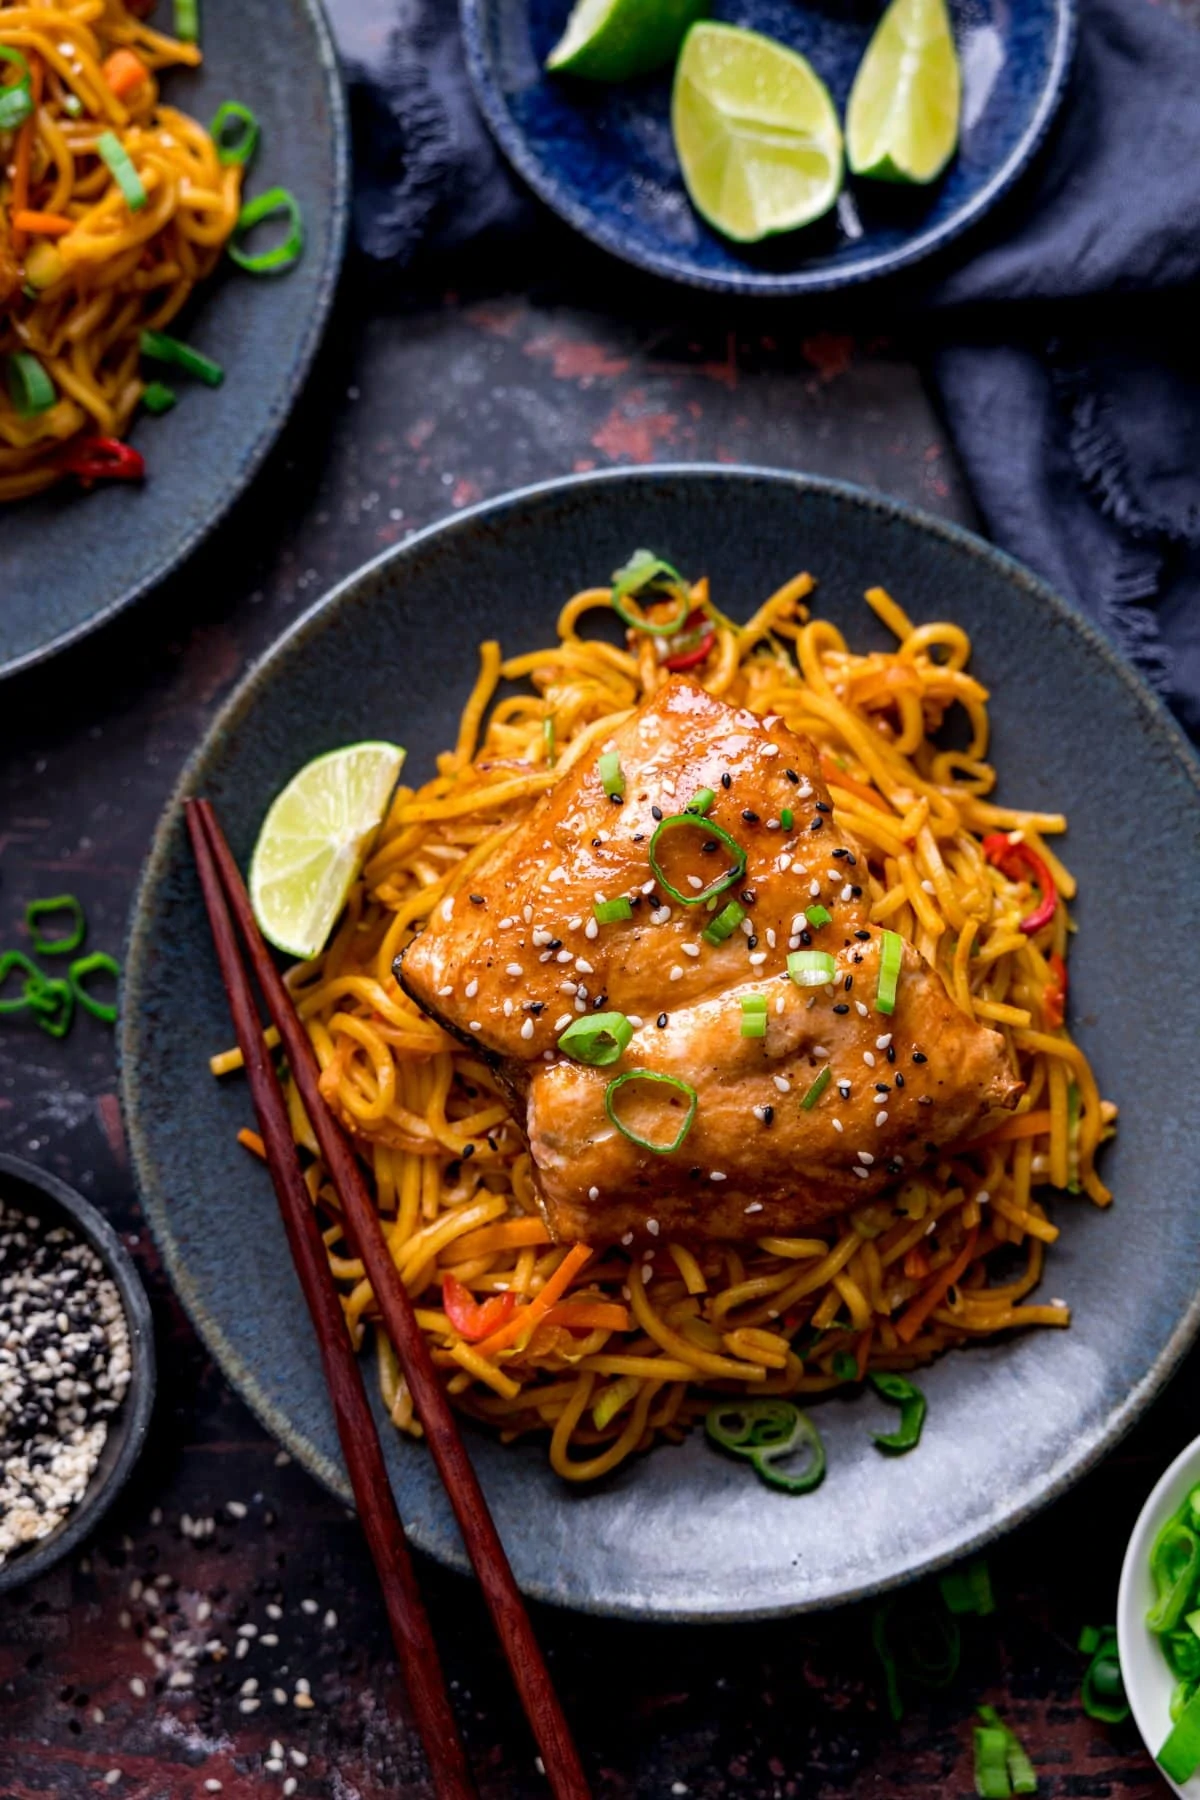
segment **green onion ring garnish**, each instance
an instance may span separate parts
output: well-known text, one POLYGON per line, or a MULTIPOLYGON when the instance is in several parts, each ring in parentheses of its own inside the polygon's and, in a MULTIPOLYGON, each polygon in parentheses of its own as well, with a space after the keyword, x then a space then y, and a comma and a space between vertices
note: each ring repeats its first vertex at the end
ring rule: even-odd
POLYGON ((630 899, 624 895, 615 898, 595 902, 593 906, 593 914, 598 924, 607 924, 625 921, 632 918, 633 909, 630 899))
POLYGON ((95 952, 71 963, 68 973, 68 977, 74 997, 83 1008, 95 1017, 105 1023, 115 1023, 118 1011, 116 1004, 99 1000, 90 993, 86 985, 87 979, 94 974, 106 974, 116 982, 120 979, 120 966, 114 957, 104 952, 95 952))
POLYGON ((0 954, 0 989, 1 991, 10 973, 15 969, 20 971, 26 978, 20 997, 12 999, 0 998, 0 1015, 21 1012, 31 1005, 30 990, 45 978, 35 963, 20 950, 11 950, 0 954))
POLYGON ((708 813, 716 798, 715 791, 710 788, 700 788, 685 807, 685 811, 702 817, 708 813))
POLYGON ((688 906, 698 905, 720 894, 736 883, 745 872, 747 859, 745 850, 721 827, 714 822, 686 812, 664 818, 658 825, 650 841, 648 856, 651 869, 663 890, 679 903, 688 906), (684 827, 700 831, 705 837, 719 841, 734 857, 734 865, 706 887, 690 895, 682 893, 671 884, 663 872, 657 857, 657 848, 664 834, 684 827))
POLYGON ((705 941, 713 945, 717 945, 729 938, 746 916, 745 910, 737 901, 731 901, 713 918, 701 934, 705 941))
POLYGON ((903 1376, 885 1371, 870 1372, 868 1379, 882 1397, 898 1405, 901 1410, 900 1422, 895 1432, 888 1434, 873 1434, 873 1441, 881 1450, 894 1454, 902 1454, 916 1447, 919 1441, 927 1407, 924 1394, 903 1376))
POLYGON ((705 1431, 711 1441, 731 1454, 746 1458, 766 1484, 795 1495, 811 1492, 820 1484, 826 1472, 826 1455, 821 1437, 809 1418, 788 1401, 766 1398, 741 1402, 732 1401, 715 1406, 705 1418, 705 1431), (809 1453, 808 1465, 798 1474, 791 1474, 774 1465, 803 1446, 809 1453))
POLYGON ((86 922, 83 906, 74 895, 65 895, 31 901, 26 908, 25 921, 35 951, 41 955, 67 954, 82 946, 86 933, 86 922), (67 914, 70 920, 69 928, 61 935, 48 938, 43 935, 37 921, 57 914, 67 914))
POLYGON ((625 779, 617 752, 605 752, 598 758, 597 771, 605 793, 609 799, 618 799, 623 797, 625 790, 625 779))
POLYGON ((70 1029, 74 1010, 74 992, 70 982, 56 977, 46 977, 39 973, 37 980, 30 980, 26 985, 28 1003, 37 1016, 37 1024, 54 1038, 64 1037, 70 1029))
POLYGON ((836 978, 836 965, 834 957, 827 951, 795 951, 788 955, 787 964, 788 975, 798 987, 814 987, 826 985, 836 978))
POLYGON ((0 89, 0 130, 8 131, 17 129, 34 111, 30 68, 27 58, 18 50, 8 46, 0 45, 0 61, 12 63, 19 72, 19 80, 0 89))
POLYGON ((894 1012, 899 978, 903 961, 903 938, 894 931, 884 930, 881 934, 881 943, 879 969, 875 1006, 880 1013, 890 1015, 894 1012))
POLYGON ((827 1063, 819 1072, 809 1088, 801 1100, 801 1109, 807 1111, 812 1109, 820 1098, 832 1079, 831 1068, 827 1063))
POLYGON ((633 1026, 623 1013, 614 1011, 581 1017, 570 1024, 558 1039, 558 1048, 576 1061, 598 1067, 608 1066, 619 1060, 633 1035, 633 1026))
POLYGON ((612 604, 619 617, 631 629, 658 637, 670 637, 681 630, 693 609, 688 582, 673 566, 646 550, 636 550, 625 565, 613 573, 612 581, 612 604), (678 598, 679 611, 663 623, 653 622, 631 611, 625 602, 643 594, 653 598, 678 598))
POLYGON ((667 1155, 679 1149, 690 1132, 698 1106, 697 1091, 687 1083, 670 1075, 643 1069, 635 1069, 618 1076, 608 1084, 605 1095, 605 1110, 610 1120, 627 1139, 639 1147, 657 1155, 667 1155), (615 1109, 616 1095, 627 1083, 638 1081, 664 1085, 687 1097, 688 1107, 676 1138, 669 1143, 657 1144, 645 1138, 621 1121, 615 1109))
POLYGON ((230 259, 245 271, 256 275, 282 273, 294 266, 301 256, 304 245, 303 217, 299 204, 290 191, 282 187, 274 187, 245 204, 240 213, 226 248, 230 259), (282 242, 263 252, 252 253, 242 249, 238 239, 268 218, 287 217, 291 228, 282 242))
POLYGON ((141 354, 152 360, 178 367, 212 387, 220 386, 224 378, 224 370, 207 356, 168 334, 150 330, 142 330, 139 341, 141 354))
POLYGON ((236 101, 226 101, 221 105, 210 124, 209 132, 216 148, 218 161, 225 165, 246 165, 253 156, 259 142, 260 128, 256 115, 250 108, 236 101), (240 128, 232 138, 228 134, 228 127, 232 124, 240 128))
POLYGON ((805 909, 805 917, 809 926, 814 929, 818 929, 832 922, 832 915, 823 905, 815 904, 805 909))
POLYGON ((132 212, 146 207, 148 196, 145 187, 126 149, 113 131, 107 130, 98 137, 95 147, 97 153, 106 164, 132 212))
POLYGON ((15 411, 22 417, 34 416, 51 408, 58 398, 54 383, 37 356, 29 351, 15 351, 6 358, 5 375, 7 389, 15 411))

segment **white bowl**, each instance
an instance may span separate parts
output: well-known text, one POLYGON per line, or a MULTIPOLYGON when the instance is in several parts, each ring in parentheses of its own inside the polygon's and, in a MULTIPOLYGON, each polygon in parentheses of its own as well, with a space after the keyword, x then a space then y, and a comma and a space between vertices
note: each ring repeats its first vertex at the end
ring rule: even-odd
MULTIPOLYGON (((1117 1600, 1118 1651, 1125 1689, 1139 1732, 1152 1757, 1160 1749, 1171 1728, 1168 1705, 1176 1680, 1144 1619, 1155 1598, 1150 1572, 1150 1550, 1159 1530, 1200 1480, 1200 1437, 1182 1451, 1156 1484, 1139 1515, 1125 1553, 1117 1600)), ((1182 1784, 1174 1783, 1159 1769, 1162 1781, 1184 1800, 1200 1800, 1200 1772, 1182 1784)))

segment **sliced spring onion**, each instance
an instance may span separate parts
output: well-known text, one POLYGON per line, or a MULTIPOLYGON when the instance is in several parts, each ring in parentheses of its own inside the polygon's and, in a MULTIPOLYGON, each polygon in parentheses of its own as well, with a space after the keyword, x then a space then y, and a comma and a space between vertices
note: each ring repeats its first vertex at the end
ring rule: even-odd
POLYGON ((543 742, 547 767, 552 768, 556 765, 557 758, 556 747, 556 729, 554 715, 550 715, 543 719, 543 742))
POLYGON ((729 1453, 747 1459, 765 1484, 799 1495, 813 1491, 825 1477, 826 1455, 821 1437, 809 1418, 788 1401, 771 1398, 757 1400, 724 1403, 713 1408, 705 1418, 705 1431, 711 1441, 729 1453), (796 1475, 774 1466, 799 1449, 807 1450, 807 1465, 796 1475))
POLYGON ((783 829, 788 830, 792 829, 794 821, 794 815, 791 809, 783 808, 780 814, 780 822, 783 829))
POLYGON ((801 1100, 801 1109, 806 1111, 812 1110, 831 1081, 831 1068, 827 1063, 819 1072, 801 1100))
POLYGON ((837 1351, 831 1360, 831 1371, 838 1380, 858 1380, 858 1366, 856 1358, 852 1355, 845 1351, 837 1351))
POLYGON ((164 383, 155 381, 148 384, 142 394, 142 404, 151 415, 159 416, 170 410, 177 402, 177 396, 174 390, 164 383))
POLYGON ((919 1441, 927 1407, 924 1395, 903 1376, 884 1371, 875 1371, 868 1376, 871 1384, 882 1397, 899 1405, 901 1412, 900 1422, 896 1431, 889 1434, 873 1434, 873 1441, 880 1449, 893 1454, 902 1454, 916 1447, 919 1441))
POLYGON ((120 189, 131 211, 137 211, 146 207, 148 196, 142 181, 132 161, 120 140, 112 130, 101 133, 96 142, 96 151, 108 167, 117 185, 120 189))
POLYGON ((86 918, 80 901, 73 895, 68 894, 59 896, 31 901, 26 908, 25 921, 35 952, 41 955, 67 954, 81 947, 86 934, 86 918), (65 915, 69 922, 62 933, 49 937, 43 935, 39 921, 57 915, 65 915))
POLYGON ((29 351, 16 351, 5 358, 5 376, 7 389, 14 408, 20 416, 27 417, 42 413, 54 405, 58 397, 53 381, 38 358, 29 351))
POLYGON ((197 350, 170 335, 145 329, 139 336, 141 354, 152 360, 178 367, 212 387, 219 386, 224 378, 224 370, 219 365, 197 350))
POLYGON ((836 965, 834 957, 829 952, 808 950, 793 952, 788 955, 787 964, 788 975, 797 986, 804 987, 821 986, 833 981, 836 975, 836 965))
POLYGON ((643 1069, 635 1069, 621 1075, 610 1082, 605 1092, 605 1109, 610 1120, 627 1139, 639 1147, 660 1155, 670 1154, 680 1147, 690 1132, 698 1106, 697 1091, 687 1083, 670 1075, 643 1069), (621 1089, 630 1082, 643 1082, 665 1086, 687 1098, 688 1106, 676 1137, 668 1143, 656 1143, 646 1138, 622 1121, 616 1111, 616 1098, 621 1089))
POLYGON ((755 994, 741 996, 741 1037, 749 1039, 765 1039, 767 1027, 767 1013, 765 996, 755 994))
POLYGON ((712 919, 701 935, 708 943, 716 945, 728 939, 738 927, 746 915, 744 908, 737 901, 731 901, 712 919))
POLYGON ((810 927, 818 929, 832 922, 832 914, 823 906, 818 904, 805 908, 805 917, 810 927))
POLYGON ((597 766, 600 779, 606 796, 612 799, 624 797, 625 789, 625 779, 617 752, 606 752, 599 757, 597 766))
POLYGON ((746 852, 725 830, 714 822, 685 812, 665 818, 659 823, 651 839, 648 852, 650 867, 664 891, 680 904, 694 906, 716 897, 738 881, 746 870, 746 852), (722 844, 733 859, 733 865, 698 892, 684 893, 672 885, 664 873, 658 860, 658 847, 666 835, 682 828, 698 830, 708 839, 722 844))
POLYGON ((592 1419, 596 1429, 602 1431, 632 1398, 640 1391, 641 1383, 637 1377, 625 1376, 611 1383, 602 1393, 592 1409, 592 1419))
POLYGON ((684 810, 689 813, 700 816, 704 816, 708 813, 716 798, 715 791, 710 788, 702 788, 696 792, 686 806, 684 810))
POLYGON ((899 978, 903 960, 903 938, 894 931, 884 930, 881 934, 880 958, 875 1005, 877 1011, 889 1015, 894 1012, 899 978))
POLYGON ((976 1792, 981 1800, 1009 1800, 1013 1792, 1008 1770, 1007 1757, 1008 1745, 1007 1734, 1003 1727, 982 1726, 974 1728, 974 1773, 976 1792))
POLYGON ((259 122, 251 109, 236 101, 227 101, 219 108, 212 121, 209 130, 217 152, 218 161, 224 164, 246 165, 253 156, 259 142, 260 132, 259 122), (234 129, 230 135, 231 125, 234 129))
POLYGON ((952 1569, 941 1576, 939 1584, 943 1600, 952 1614, 984 1616, 996 1611, 988 1565, 985 1558, 974 1558, 964 1566, 952 1569))
POLYGON ((688 582, 673 566, 646 550, 640 549, 635 551, 626 564, 614 572, 612 579, 612 604, 619 617, 631 629, 659 637, 669 637, 681 630, 690 615, 691 603, 688 582), (664 622, 652 621, 631 609, 627 603, 631 599, 641 597, 648 600, 675 597, 678 603, 677 612, 664 622))
POLYGON ((44 979, 42 973, 31 959, 19 950, 11 950, 0 954, 0 990, 2 990, 12 970, 18 970, 25 978, 20 995, 14 998, 0 998, 0 1015, 20 1012, 30 1007, 30 989, 44 979))
POLYGON ((0 45, 0 61, 11 63, 18 71, 18 81, 0 88, 0 130, 8 131, 17 129, 34 111, 30 68, 26 57, 18 50, 8 46, 0 45))
POLYGON ((558 1048, 577 1061, 599 1067, 608 1066, 618 1061, 633 1036, 633 1026, 623 1013, 614 1011, 581 1017, 568 1026, 558 1039, 558 1048))
POLYGON ((1163 1526, 1152 1547, 1150 1561, 1157 1597, 1146 1618, 1147 1628, 1160 1635, 1173 1631, 1179 1624, 1190 1605, 1200 1572, 1200 1543, 1195 1532, 1176 1514, 1163 1526))
MULTIPOLYGON (((1104 1723, 1119 1724, 1129 1716, 1131 1710, 1126 1696, 1120 1664, 1115 1627, 1109 1626, 1101 1629, 1087 1628, 1090 1646, 1087 1650, 1090 1660, 1081 1685, 1081 1703, 1087 1715, 1104 1723)), ((1080 1633, 1080 1647, 1084 1648, 1084 1633, 1080 1633)), ((1193 1638, 1196 1648, 1200 1651, 1200 1642, 1193 1638)), ((1182 1670, 1176 1669, 1176 1674, 1184 1674, 1182 1670)))
POLYGON ((303 215, 299 203, 288 189, 277 186, 247 202, 242 208, 226 248, 230 259, 245 271, 255 275, 284 273, 298 262, 304 247, 303 215), (282 242, 265 251, 253 253, 242 248, 240 240, 245 234, 272 218, 287 218, 290 228, 282 242))
POLYGON ((39 975, 37 980, 26 984, 29 1005, 36 1015, 38 1025, 52 1037, 63 1038, 69 1030, 73 1019, 75 995, 71 985, 67 980, 39 975))
POLYGON ((176 37, 189 42, 196 42, 199 38, 199 20, 197 0, 174 0, 174 30, 176 37))
POLYGON ((608 900, 598 901, 593 904, 593 914, 598 924, 608 924, 631 919, 633 911, 631 901, 625 895, 608 900))
MULTIPOLYGON (((1008 1785, 1002 1790, 994 1788, 989 1791, 998 1795, 1000 1800, 1006 1800, 1006 1795, 1031 1794, 1037 1792, 1037 1778, 1032 1764, 1016 1733, 1003 1724, 994 1708, 982 1704, 977 1710, 984 1723, 982 1729, 986 1734, 999 1733, 1004 1741, 1004 1771, 1008 1785)), ((976 1732, 977 1754, 977 1789, 982 1796, 984 1790, 978 1783, 979 1760, 978 1753, 979 1728, 976 1732)))
POLYGON ((86 983, 93 974, 107 975, 115 982, 119 981, 120 967, 116 959, 104 952, 94 952, 71 963, 68 973, 69 982, 75 1000, 93 1016, 105 1023, 114 1023, 117 1016, 117 1004, 99 1000, 89 990, 86 983))

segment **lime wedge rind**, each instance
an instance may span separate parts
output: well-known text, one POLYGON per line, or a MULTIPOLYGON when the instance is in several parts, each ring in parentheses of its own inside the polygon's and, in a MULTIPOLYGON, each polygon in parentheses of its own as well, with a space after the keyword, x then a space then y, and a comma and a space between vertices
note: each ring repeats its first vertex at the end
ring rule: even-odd
POLYGON ((562 35, 546 59, 547 70, 602 82, 618 82, 648 73, 672 61, 689 27, 707 10, 707 0, 576 0, 562 35))

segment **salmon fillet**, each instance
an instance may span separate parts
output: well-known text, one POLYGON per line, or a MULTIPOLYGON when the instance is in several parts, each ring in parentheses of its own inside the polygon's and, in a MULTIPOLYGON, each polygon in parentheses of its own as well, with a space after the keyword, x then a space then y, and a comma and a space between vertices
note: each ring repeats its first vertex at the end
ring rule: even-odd
POLYGON ((815 747, 775 718, 762 719, 676 677, 640 706, 603 747, 571 770, 397 960, 396 977, 422 1008, 494 1060, 529 1143, 537 1199, 555 1239, 743 1239, 801 1231, 877 1195, 939 1147, 979 1127, 994 1110, 1014 1106, 1022 1087, 1009 1068, 1002 1037, 965 1016, 912 947, 905 944, 894 1013, 875 1009, 883 932, 869 922, 864 853, 838 823, 815 747), (572 1021, 612 1010, 629 1018, 634 1035, 616 1062, 596 1068, 560 1052, 557 1039, 572 1021), (659 868, 686 903, 670 896, 648 862, 655 829, 706 788, 715 794, 706 818, 660 835, 659 868), (610 1095, 610 1083, 633 1069, 683 1082, 696 1096, 694 1118, 678 1147, 664 1154, 629 1140, 612 1115, 655 1147, 673 1142, 686 1117, 690 1095, 660 1082, 630 1081, 610 1095), (796 948, 825 950, 834 958, 834 980, 805 989, 788 977, 787 955, 796 948), (734 899, 746 917, 715 945, 701 935, 734 899), (605 792, 599 763, 602 750, 618 758, 625 791, 617 802, 605 792), (718 825, 745 854, 745 870, 713 899, 712 890, 738 860, 709 826, 718 825), (764 1037, 742 1036, 743 998, 766 1007, 764 1037), (630 917, 599 925, 593 905, 625 896, 630 917), (832 917, 812 926, 804 912, 816 906, 832 917))

